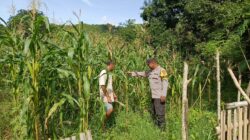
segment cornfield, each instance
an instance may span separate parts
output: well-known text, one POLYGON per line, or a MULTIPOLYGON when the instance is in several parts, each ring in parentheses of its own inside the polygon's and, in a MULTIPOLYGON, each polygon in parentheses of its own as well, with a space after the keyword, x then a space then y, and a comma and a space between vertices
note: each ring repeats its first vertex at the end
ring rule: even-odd
MULTIPOLYGON (((16 25, 11 28, 6 28, 5 33, 0 39, 1 55, 0 53, 1 83, 10 90, 8 90, 13 97, 13 101, 11 114, 16 117, 10 122, 13 127, 13 138, 24 139, 45 139, 52 138, 56 139, 69 136, 92 129, 94 132, 101 131, 102 124, 105 112, 102 101, 99 98, 99 90, 97 77, 100 71, 105 68, 104 62, 110 59, 115 60, 117 66, 114 72, 114 86, 119 100, 126 104, 125 108, 118 106, 116 112, 121 113, 130 114, 130 112, 140 112, 143 116, 150 104, 150 92, 148 87, 147 80, 127 78, 126 72, 133 70, 147 70, 145 60, 150 57, 154 57, 154 49, 141 41, 136 41, 132 43, 125 42, 119 38, 111 35, 106 36, 90 36, 86 33, 82 22, 76 25, 71 24, 71 29, 68 28, 69 25, 62 25, 60 29, 52 32, 51 25, 46 17, 38 16, 34 13, 30 13, 31 19, 27 32, 20 32, 20 26, 16 25)), ((182 68, 181 63, 181 56, 176 52, 171 51, 166 48, 160 48, 158 51, 158 58, 163 67, 167 69, 169 74, 170 87, 168 95, 172 97, 171 99, 170 106, 176 106, 180 103, 181 91, 181 73, 182 68)), ((193 71, 202 73, 205 72, 195 67, 193 71)), ((197 89, 196 83, 193 83, 193 90, 197 89)), ((131 117, 127 115, 124 119, 131 117)), ((203 82, 197 80, 193 82, 203 82)))

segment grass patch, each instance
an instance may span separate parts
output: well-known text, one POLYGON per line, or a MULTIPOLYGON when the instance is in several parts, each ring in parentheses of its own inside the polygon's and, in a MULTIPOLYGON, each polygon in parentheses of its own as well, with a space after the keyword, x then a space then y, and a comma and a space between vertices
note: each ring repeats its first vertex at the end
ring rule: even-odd
POLYGON ((0 139, 11 139, 12 135, 11 130, 11 107, 12 103, 10 99, 9 95, 8 95, 3 91, 5 90, 0 90, 0 139))
MULTIPOLYGON (((174 109, 167 117, 167 123, 166 130, 162 131, 156 126, 154 124, 149 113, 145 113, 142 115, 137 112, 127 112, 129 113, 123 112, 117 113, 117 115, 114 119, 116 124, 115 124, 110 127, 104 132, 98 131, 93 133, 94 139, 101 140, 105 139, 108 140, 123 140, 127 139, 132 140, 156 140, 154 139, 163 140, 181 140, 181 117, 180 110, 174 109)), ((189 139, 194 140, 200 139, 209 140, 215 140, 216 138, 215 132, 216 120, 216 113, 205 111, 198 111, 192 108, 189 113, 189 139)))

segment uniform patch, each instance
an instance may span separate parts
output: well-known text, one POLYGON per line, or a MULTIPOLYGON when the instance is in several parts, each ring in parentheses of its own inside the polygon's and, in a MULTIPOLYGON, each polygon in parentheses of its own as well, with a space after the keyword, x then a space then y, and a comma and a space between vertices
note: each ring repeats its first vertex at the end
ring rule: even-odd
POLYGON ((160 73, 160 77, 165 80, 167 80, 167 73, 165 69, 162 69, 160 73))

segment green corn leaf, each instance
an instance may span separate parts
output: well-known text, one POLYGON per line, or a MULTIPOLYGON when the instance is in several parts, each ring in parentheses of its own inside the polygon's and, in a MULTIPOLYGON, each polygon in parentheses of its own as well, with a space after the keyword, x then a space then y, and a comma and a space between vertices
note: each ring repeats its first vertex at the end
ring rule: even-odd
POLYGON ((88 66, 88 78, 91 79, 92 74, 92 70, 91 66, 88 66))
POLYGON ((29 37, 27 40, 26 38, 24 49, 24 54, 26 55, 28 53, 30 44, 31 44, 31 39, 29 37))
POLYGON ((68 51, 68 57, 72 59, 74 55, 74 48, 69 48, 68 51))
POLYGON ((71 22, 70 23, 74 29, 78 34, 79 36, 80 33, 76 25, 71 22))
POLYGON ((50 26, 49 21, 47 17, 43 17, 43 20, 45 24, 47 30, 50 32, 50 26))
POLYGON ((57 70, 59 74, 60 78, 69 78, 67 77, 72 76, 75 80, 76 78, 75 74, 71 71, 63 69, 58 68, 57 70))
POLYGON ((7 27, 7 22, 3 19, 0 17, 0 21, 2 21, 7 27))
POLYGON ((90 84, 88 79, 86 75, 83 76, 84 86, 84 91, 87 98, 89 98, 90 90, 90 84))
POLYGON ((45 124, 47 125, 48 119, 56 112, 59 107, 60 107, 65 103, 66 99, 64 98, 59 101, 60 102, 55 103, 49 111, 49 112, 45 120, 45 124))
POLYGON ((70 95, 65 93, 61 94, 65 97, 66 97, 67 100, 73 107, 74 103, 76 103, 79 108, 80 106, 80 105, 78 101, 70 95))

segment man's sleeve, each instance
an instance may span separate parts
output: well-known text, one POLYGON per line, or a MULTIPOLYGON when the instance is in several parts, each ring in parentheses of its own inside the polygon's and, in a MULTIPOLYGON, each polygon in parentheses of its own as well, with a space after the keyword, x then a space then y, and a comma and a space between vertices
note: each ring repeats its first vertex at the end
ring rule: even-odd
POLYGON ((99 78, 99 85, 101 86, 105 86, 106 85, 107 75, 104 71, 102 71, 99 78))
POLYGON ((165 96, 166 98, 168 86, 168 80, 167 73, 165 69, 162 69, 160 73, 160 75, 162 82, 162 96, 165 96))
POLYGON ((168 80, 168 78, 167 75, 168 77, 166 70, 164 69, 162 69, 160 73, 160 76, 162 80, 168 80))
POLYGON ((135 77, 147 77, 147 72, 132 72, 132 76, 135 77))

